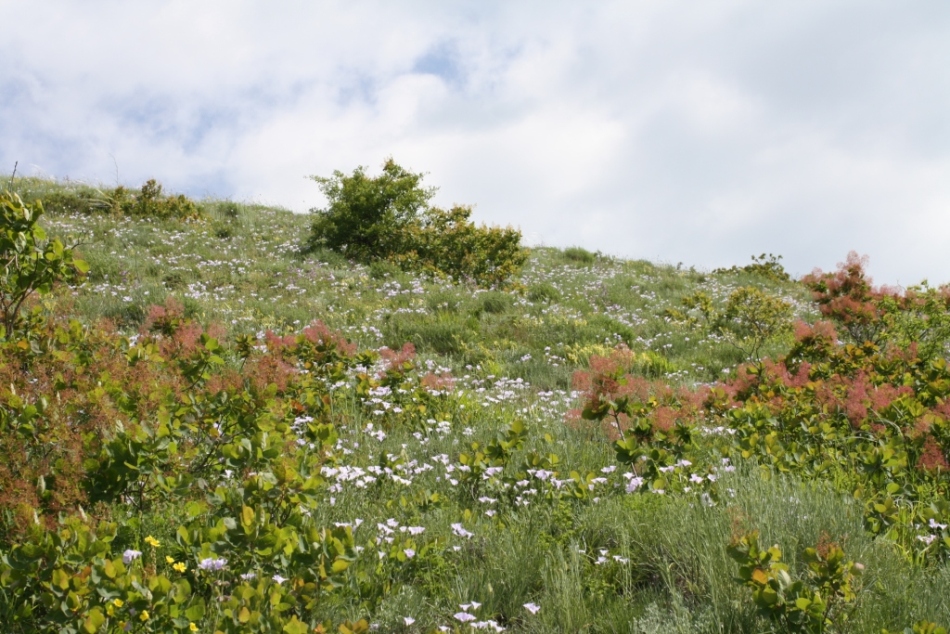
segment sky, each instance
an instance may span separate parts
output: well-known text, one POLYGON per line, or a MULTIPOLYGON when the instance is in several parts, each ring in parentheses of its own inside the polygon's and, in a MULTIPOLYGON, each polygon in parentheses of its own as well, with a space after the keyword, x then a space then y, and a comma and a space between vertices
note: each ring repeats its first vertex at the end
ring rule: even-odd
POLYGON ((99 184, 136 186, 153 177, 172 192, 278 205, 302 214, 326 204, 316 183, 307 177, 364 167, 374 175, 389 156, 439 189, 436 205, 473 204, 476 222, 517 226, 530 245, 577 246, 621 257, 709 269, 749 263, 751 255, 774 252, 794 275, 833 269, 852 250, 869 257, 874 282, 898 285, 950 283, 950 4, 942 0, 771 0, 539 2, 502 0, 335 2, 208 0, 131 2, 91 0, 28 2, 0 0, 5 27, 0 43, 0 173, 43 176, 99 184))

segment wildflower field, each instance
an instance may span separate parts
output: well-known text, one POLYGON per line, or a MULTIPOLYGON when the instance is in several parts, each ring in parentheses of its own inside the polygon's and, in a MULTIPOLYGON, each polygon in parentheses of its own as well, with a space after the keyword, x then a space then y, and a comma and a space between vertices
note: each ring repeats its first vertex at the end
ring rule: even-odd
POLYGON ((152 182, 139 192, 18 178, 15 193, 3 193, 4 322, 0 343, 0 623, 4 632, 570 632, 942 632, 950 623, 950 367, 950 291, 943 287, 876 288, 865 278, 862 259, 851 255, 837 270, 792 281, 771 255, 728 270, 706 271, 613 258, 581 249, 535 248, 505 281, 486 286, 386 259, 359 264, 307 240, 312 218, 258 205, 167 196, 152 182), (29 262, 21 256, 32 244, 40 255, 29 262))

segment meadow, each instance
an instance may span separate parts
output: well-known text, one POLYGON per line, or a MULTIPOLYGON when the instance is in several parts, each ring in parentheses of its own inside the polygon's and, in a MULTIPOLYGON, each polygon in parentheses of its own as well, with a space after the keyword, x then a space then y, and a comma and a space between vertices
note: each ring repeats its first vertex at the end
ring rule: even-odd
POLYGON ((824 277, 790 280, 774 257, 719 271, 620 259, 578 248, 533 248, 525 265, 504 285, 486 288, 380 261, 359 265, 328 249, 305 247, 312 218, 258 205, 149 194, 175 213, 132 213, 127 192, 38 179, 17 179, 16 191, 27 205, 42 199, 46 234, 64 237, 89 266, 83 279, 32 297, 16 330, 6 329, 0 345, 0 604, 9 632, 471 632, 939 632, 950 623, 950 547, 947 457, 950 450, 950 373, 946 361, 950 324, 946 290, 924 286, 896 293, 863 285, 857 259, 824 277))

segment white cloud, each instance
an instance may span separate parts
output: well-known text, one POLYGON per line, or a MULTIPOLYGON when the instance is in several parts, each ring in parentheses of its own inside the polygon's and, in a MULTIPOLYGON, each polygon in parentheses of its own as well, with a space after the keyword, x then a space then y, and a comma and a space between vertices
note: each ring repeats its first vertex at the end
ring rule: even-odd
POLYGON ((304 176, 379 164, 390 154, 440 187, 439 203, 474 203, 479 220, 517 225, 534 241, 707 267, 746 262, 750 253, 777 252, 794 272, 833 267, 851 248, 870 254, 872 271, 881 282, 948 281, 950 185, 950 70, 950 9, 941 3, 807 2, 765 4, 743 0, 710 3, 424 2, 126 2, 5 3, 8 28, 0 45, 0 165, 24 164, 41 173, 112 183, 117 163, 121 181, 133 185, 154 176, 172 190, 277 203, 301 212, 321 203, 319 189, 304 176))

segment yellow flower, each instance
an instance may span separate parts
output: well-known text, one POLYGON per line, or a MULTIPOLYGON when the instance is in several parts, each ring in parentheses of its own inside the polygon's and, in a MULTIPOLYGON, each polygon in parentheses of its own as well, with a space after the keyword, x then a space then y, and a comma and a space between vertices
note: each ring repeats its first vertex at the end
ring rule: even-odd
POLYGON ((114 599, 113 603, 116 607, 121 608, 124 604, 124 603, 121 599, 117 598, 115 599, 114 599))
POLYGON ((197 626, 194 622, 190 622, 189 625, 189 630, 193 632, 197 632, 198 631, 198 627, 197 626))
POLYGON ((144 541, 154 548, 159 548, 160 544, 159 540, 156 539, 152 536, 150 535, 146 537, 144 541))
POLYGON ((185 563, 179 562, 181 563, 175 563, 173 566, 174 569, 180 573, 184 573, 187 569, 187 565, 185 563))
POLYGON ((172 564, 175 563, 174 557, 166 556, 165 559, 168 564, 172 564))
POLYGON ((148 620, 149 618, 149 614, 147 610, 143 610, 139 618, 143 622, 148 620))

